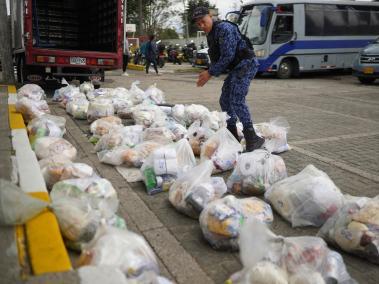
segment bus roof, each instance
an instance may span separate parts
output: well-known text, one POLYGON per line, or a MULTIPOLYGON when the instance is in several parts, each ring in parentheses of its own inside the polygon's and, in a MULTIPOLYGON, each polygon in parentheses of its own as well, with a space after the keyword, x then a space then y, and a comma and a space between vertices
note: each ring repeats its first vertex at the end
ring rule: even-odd
POLYGON ((272 4, 275 6, 279 4, 331 4, 348 5, 369 6, 378 6, 379 8, 379 2, 363 1, 359 1, 349 0, 351 1, 331 0, 328 1, 324 0, 293 0, 252 0, 245 2, 242 6, 242 7, 247 6, 254 4, 272 4))

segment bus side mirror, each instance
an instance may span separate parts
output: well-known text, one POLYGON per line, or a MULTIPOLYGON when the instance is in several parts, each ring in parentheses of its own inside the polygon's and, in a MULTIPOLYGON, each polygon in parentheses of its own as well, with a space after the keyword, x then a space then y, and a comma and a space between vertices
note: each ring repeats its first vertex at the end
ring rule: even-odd
POLYGON ((240 12, 238 11, 232 11, 228 13, 227 13, 225 17, 226 20, 231 22, 233 23, 237 23, 240 16, 240 12))

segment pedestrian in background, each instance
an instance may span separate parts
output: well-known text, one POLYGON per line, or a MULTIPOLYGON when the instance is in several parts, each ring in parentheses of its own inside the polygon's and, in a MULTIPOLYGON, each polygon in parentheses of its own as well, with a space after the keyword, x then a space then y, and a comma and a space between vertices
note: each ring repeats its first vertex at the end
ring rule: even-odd
POLYGON ((192 19, 195 21, 198 27, 207 34, 208 51, 211 61, 209 69, 200 73, 197 84, 200 87, 204 86, 212 76, 218 76, 227 71, 229 71, 228 75, 224 82, 220 99, 220 104, 222 111, 227 112, 230 118, 227 121, 227 129, 239 140, 236 124, 238 118, 243 123, 243 132, 246 142, 246 151, 250 152, 263 147, 264 139, 258 136, 254 130, 251 115, 245 99, 249 89, 250 84, 257 72, 259 64, 255 56, 252 45, 247 37, 241 34, 237 25, 226 21, 214 21, 209 13, 208 7, 197 7, 194 11, 192 19))
POLYGON ((123 76, 128 76, 128 73, 126 71, 129 61, 130 57, 129 44, 127 36, 127 34, 125 34, 123 49, 123 76))
POLYGON ((146 45, 146 74, 150 73, 149 72, 150 65, 153 64, 155 70, 157 75, 158 75, 157 60, 157 46, 154 40, 155 40, 155 36, 154 35, 150 35, 149 38, 149 40, 146 45))

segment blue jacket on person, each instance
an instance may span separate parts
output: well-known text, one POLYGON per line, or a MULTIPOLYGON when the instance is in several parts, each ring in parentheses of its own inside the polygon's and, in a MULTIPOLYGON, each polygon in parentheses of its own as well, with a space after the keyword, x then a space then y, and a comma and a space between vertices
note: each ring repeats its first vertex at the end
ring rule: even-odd
POLYGON ((146 53, 145 55, 147 60, 151 61, 156 60, 157 56, 157 46, 155 42, 156 41, 148 41, 146 45, 146 53))

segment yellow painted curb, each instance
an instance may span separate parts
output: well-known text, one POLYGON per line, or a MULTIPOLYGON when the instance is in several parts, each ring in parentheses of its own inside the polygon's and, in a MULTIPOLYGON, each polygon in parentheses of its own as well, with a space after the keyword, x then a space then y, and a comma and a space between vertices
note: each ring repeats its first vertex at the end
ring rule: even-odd
POLYGON ((9 120, 10 128, 13 129, 24 129, 26 128, 22 115, 16 111, 15 105, 10 105, 8 106, 9 116, 9 120))
POLYGON ((13 85, 8 85, 8 93, 16 93, 16 87, 13 85))
POLYGON ((140 71, 144 71, 145 70, 145 66, 141 65, 130 64, 130 62, 127 67, 127 69, 140 71))

